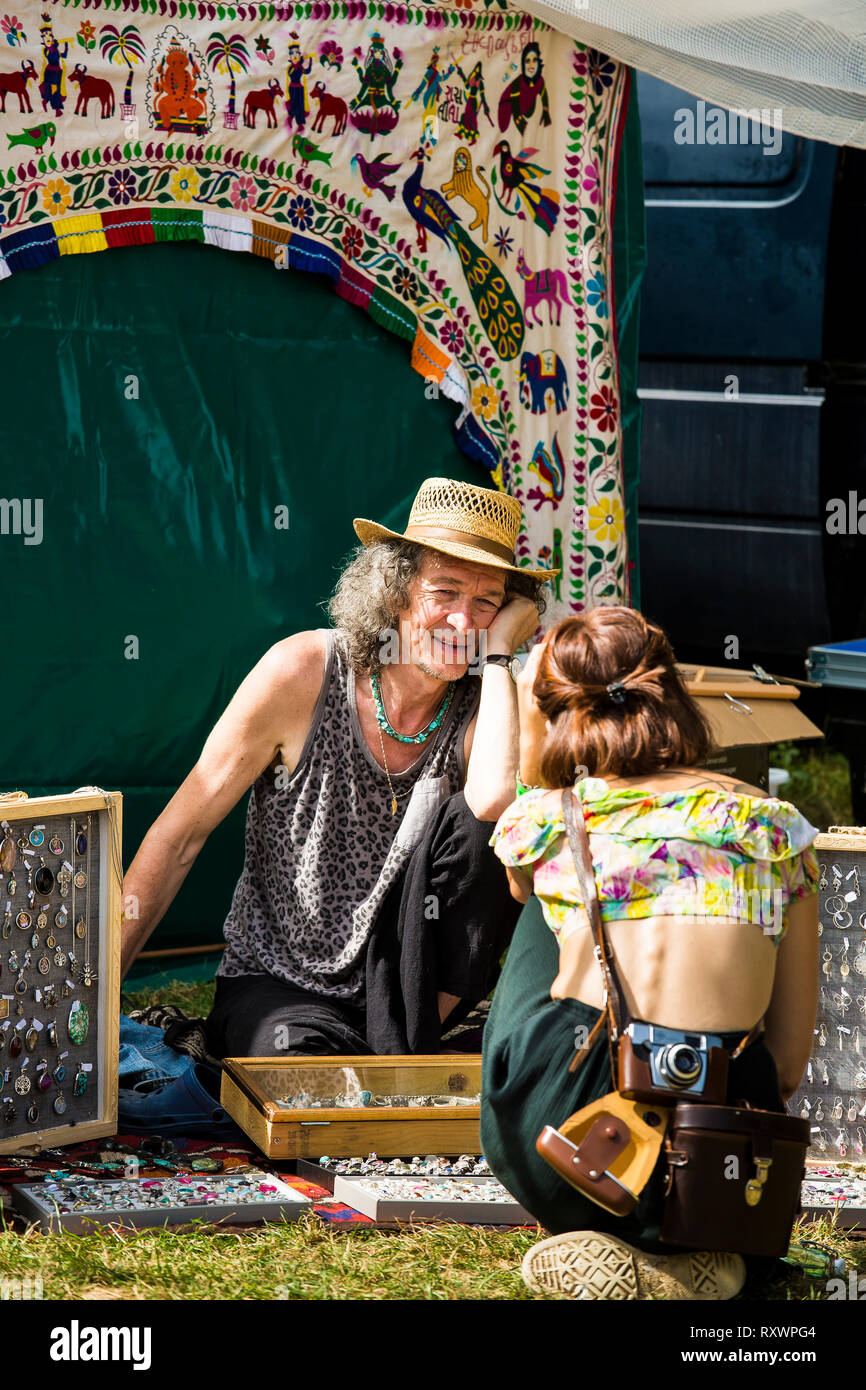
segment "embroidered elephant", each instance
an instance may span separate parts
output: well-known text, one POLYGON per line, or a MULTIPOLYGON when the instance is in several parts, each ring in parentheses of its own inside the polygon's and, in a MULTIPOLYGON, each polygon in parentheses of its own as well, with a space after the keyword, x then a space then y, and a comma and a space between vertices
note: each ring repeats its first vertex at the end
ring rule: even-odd
POLYGON ((548 391, 552 393, 554 405, 557 415, 566 409, 569 393, 567 374, 564 363, 557 353, 550 349, 544 349, 537 353, 524 352, 521 357, 519 378, 522 401, 533 414, 542 414, 546 411, 548 391))

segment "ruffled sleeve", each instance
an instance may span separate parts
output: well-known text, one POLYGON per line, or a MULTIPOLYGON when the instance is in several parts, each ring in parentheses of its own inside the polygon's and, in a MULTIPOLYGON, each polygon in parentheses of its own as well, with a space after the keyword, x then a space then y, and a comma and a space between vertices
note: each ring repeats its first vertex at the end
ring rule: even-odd
POLYGON ((809 847, 782 863, 783 882, 786 888, 788 901, 796 901, 818 892, 820 874, 817 856, 814 846, 809 847))
POLYGON ((564 826, 561 809, 561 792, 534 788, 523 793, 506 810, 499 819, 489 843, 503 864, 514 866, 527 866, 541 859, 557 842, 564 832, 564 826))

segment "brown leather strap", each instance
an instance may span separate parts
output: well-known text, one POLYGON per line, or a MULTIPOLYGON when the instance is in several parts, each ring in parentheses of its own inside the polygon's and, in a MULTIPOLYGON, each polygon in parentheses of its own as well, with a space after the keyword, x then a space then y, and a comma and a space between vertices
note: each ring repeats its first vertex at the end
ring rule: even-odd
POLYGON ((581 1066, 593 1048, 601 1032, 608 1023, 608 1010, 606 1004, 601 1014, 590 1032, 586 1041, 576 1053, 569 1066, 569 1072, 573 1073, 581 1066))
POLYGON ((513 565, 515 561, 514 551, 505 544, 471 532, 458 530, 451 528, 421 524, 406 526, 405 538, 422 543, 426 540, 436 540, 457 543, 484 551, 513 565))
POLYGON ((599 903, 588 838, 582 813, 579 818, 575 816, 572 788, 564 788, 562 794, 562 807, 566 830, 581 888, 585 908, 589 917, 596 943, 596 953, 602 972, 611 1027, 612 1041, 616 1041, 622 1031, 624 1016, 622 994, 614 960, 606 936, 599 903))

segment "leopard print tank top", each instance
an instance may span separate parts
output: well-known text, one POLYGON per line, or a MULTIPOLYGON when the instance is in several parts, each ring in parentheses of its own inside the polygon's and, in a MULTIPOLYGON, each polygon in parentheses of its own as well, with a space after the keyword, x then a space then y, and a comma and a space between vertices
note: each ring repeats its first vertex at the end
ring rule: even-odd
POLYGON ((453 700, 434 743, 405 773, 390 774, 398 797, 397 814, 391 814, 391 796, 386 775, 373 758, 360 729, 355 694, 355 680, 341 632, 328 629, 323 682, 297 769, 289 775, 284 768, 268 769, 255 781, 249 797, 245 838, 245 862, 224 927, 227 946, 217 972, 221 977, 267 974, 312 993, 357 1002, 364 992, 364 949, 378 909, 388 889, 403 868, 439 803, 461 789, 465 781, 464 734, 478 706, 481 681, 469 674, 456 684, 453 700))

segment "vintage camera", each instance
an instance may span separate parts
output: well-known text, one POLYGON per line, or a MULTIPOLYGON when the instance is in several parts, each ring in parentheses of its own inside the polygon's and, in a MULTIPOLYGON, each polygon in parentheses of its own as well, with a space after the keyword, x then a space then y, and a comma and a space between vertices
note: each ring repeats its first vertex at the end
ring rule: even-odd
POLYGON ((618 1059, 619 1089, 627 1098, 670 1105, 678 1098, 699 1099, 709 1104, 725 1104, 729 1055, 717 1035, 674 1030, 639 1021, 631 1021, 620 1039, 618 1059))

